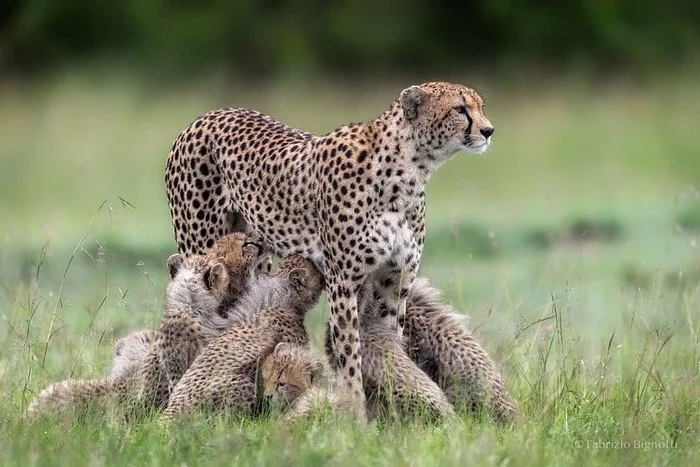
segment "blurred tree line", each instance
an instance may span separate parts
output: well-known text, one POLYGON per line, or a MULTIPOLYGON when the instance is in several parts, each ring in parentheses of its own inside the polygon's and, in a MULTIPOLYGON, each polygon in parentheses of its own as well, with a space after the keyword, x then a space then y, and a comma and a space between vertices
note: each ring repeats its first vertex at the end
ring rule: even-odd
POLYGON ((308 0, 3 0, 0 12, 0 63, 21 70, 37 70, 64 61, 119 56, 142 61, 149 66, 181 69, 225 64, 241 74, 261 75, 274 73, 351 72, 464 68, 475 61, 492 64, 532 60, 559 66, 581 61, 605 65, 632 66, 674 62, 691 57, 700 42, 700 1, 607 0, 535 1, 497 0, 478 1, 364 0, 342 1, 308 0))

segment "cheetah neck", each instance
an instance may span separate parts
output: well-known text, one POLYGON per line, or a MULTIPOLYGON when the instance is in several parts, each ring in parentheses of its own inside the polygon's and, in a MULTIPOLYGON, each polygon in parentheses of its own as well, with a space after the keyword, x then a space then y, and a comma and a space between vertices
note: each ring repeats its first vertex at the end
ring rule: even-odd
POLYGON ((168 286, 166 294, 166 310, 178 310, 186 313, 192 316, 197 316, 201 318, 204 326, 210 329, 224 329, 227 325, 227 320, 220 315, 220 310, 225 301, 220 298, 215 296, 203 288, 195 276, 190 277, 187 272, 183 272, 171 282, 168 286))
POLYGON ((401 164, 407 171, 407 175, 402 182, 407 182, 411 179, 415 181, 416 187, 421 192, 432 175, 440 166, 442 161, 430 154, 418 145, 415 137, 413 128, 406 120, 403 115, 403 110, 397 99, 380 116, 371 123, 376 135, 375 146, 375 153, 386 153, 385 147, 389 147, 392 153, 399 156, 399 160, 391 164, 401 164))

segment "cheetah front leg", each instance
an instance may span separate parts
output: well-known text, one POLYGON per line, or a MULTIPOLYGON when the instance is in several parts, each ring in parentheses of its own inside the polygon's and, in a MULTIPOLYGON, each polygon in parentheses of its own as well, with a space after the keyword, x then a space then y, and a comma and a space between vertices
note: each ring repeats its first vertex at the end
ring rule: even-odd
POLYGON ((425 194, 421 192, 413 208, 407 213, 406 218, 397 223, 397 230, 407 228, 408 233, 399 236, 393 246, 394 251, 392 256, 386 264, 373 273, 374 300, 377 304, 378 312, 389 328, 396 330, 398 335, 402 337, 405 324, 408 293, 417 275, 422 254, 425 237, 425 194))
POLYGON ((376 303, 377 311, 388 327, 396 330, 398 335, 402 337, 405 324, 408 293, 416 277, 419 266, 420 254, 422 250, 414 241, 407 248, 405 268, 401 268, 392 262, 387 267, 379 269, 370 280, 374 280, 374 294, 373 298, 376 303))
MULTIPOLYGON (((398 288, 398 299, 396 329, 399 336, 403 336, 403 331, 405 326, 407 302, 408 293, 417 275, 420 260, 416 259, 410 261, 407 266, 399 275, 398 288)), ((415 251, 412 254, 412 258, 419 257, 415 251)))
POLYGON ((399 286, 399 297, 398 328, 402 336, 405 324, 408 293, 414 282, 417 276, 426 236, 425 211, 426 206, 425 201, 425 193, 423 190, 418 196, 418 200, 414 208, 408 217, 408 224, 412 231, 412 235, 409 242, 406 246, 407 248, 405 274, 399 286))
POLYGON ((359 286, 354 282, 344 277, 340 274, 328 274, 326 278, 330 310, 330 337, 331 347, 336 360, 341 384, 348 389, 348 394, 352 401, 353 409, 359 421, 366 422, 366 399, 363 386, 362 373, 361 343, 359 333, 359 322, 357 302, 359 286))

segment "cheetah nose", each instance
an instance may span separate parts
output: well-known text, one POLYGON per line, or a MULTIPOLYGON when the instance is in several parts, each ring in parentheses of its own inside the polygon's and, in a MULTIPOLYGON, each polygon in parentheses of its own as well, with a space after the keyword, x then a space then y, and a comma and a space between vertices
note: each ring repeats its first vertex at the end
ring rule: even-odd
POLYGON ((494 132, 496 130, 492 127, 484 127, 486 128, 482 128, 480 131, 483 136, 487 138, 491 136, 494 132))

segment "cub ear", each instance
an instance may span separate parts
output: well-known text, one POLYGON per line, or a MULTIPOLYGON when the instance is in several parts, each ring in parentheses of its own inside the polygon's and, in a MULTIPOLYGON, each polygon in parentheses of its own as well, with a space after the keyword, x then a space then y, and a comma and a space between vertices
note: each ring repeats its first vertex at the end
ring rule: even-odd
POLYGON ((279 342, 275 347, 273 352, 276 354, 278 354, 284 352, 289 348, 289 344, 285 342, 279 342))
POLYGON ((229 279, 228 273, 226 269, 222 263, 216 263, 206 272, 204 277, 207 288, 217 290, 219 290, 227 287, 229 279))
POLYGON ((423 103, 426 92, 418 86, 411 86, 401 92, 399 100, 403 110, 405 118, 410 121, 418 117, 418 107, 423 103))
POLYGON ((117 357, 121 355, 126 345, 126 337, 122 337, 115 343, 114 348, 115 354, 117 357))
POLYGON ((320 361, 316 361, 311 370, 311 383, 314 384, 322 381, 324 377, 325 372, 324 364, 320 361))
POLYGON ((289 274, 289 281, 295 288, 304 287, 306 283, 306 275, 304 270, 300 269, 293 269, 289 274))
POLYGON ((179 254, 174 254, 170 256, 167 260, 167 266, 171 280, 175 277, 183 265, 184 259, 182 255, 178 253, 179 254))

